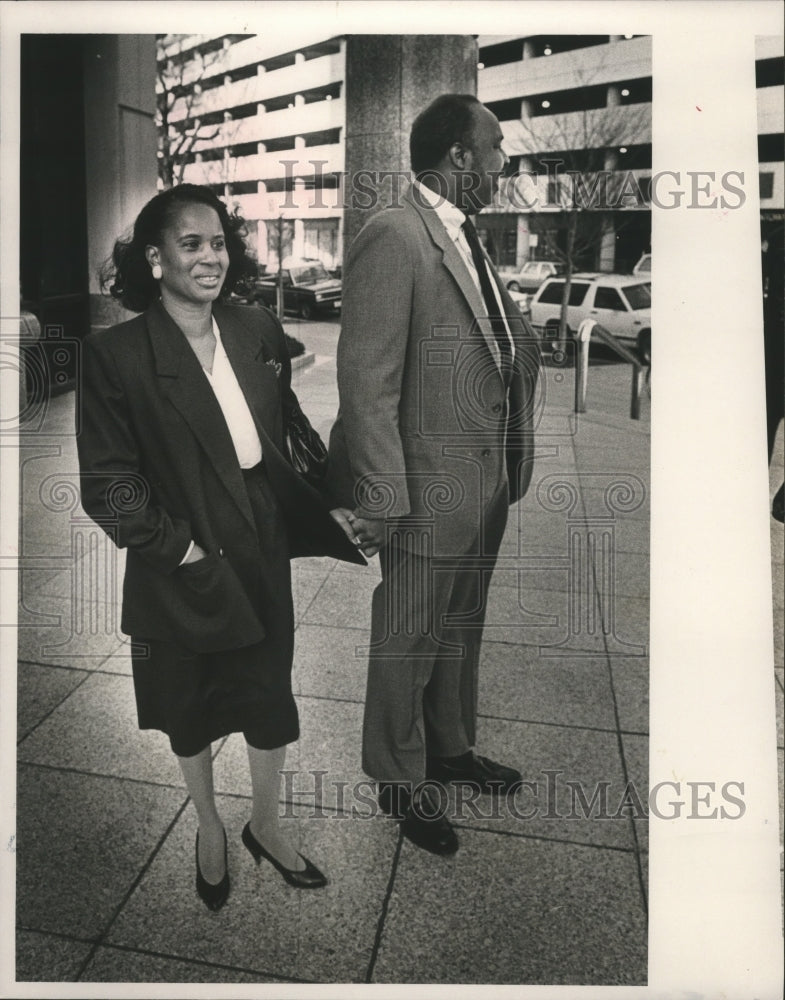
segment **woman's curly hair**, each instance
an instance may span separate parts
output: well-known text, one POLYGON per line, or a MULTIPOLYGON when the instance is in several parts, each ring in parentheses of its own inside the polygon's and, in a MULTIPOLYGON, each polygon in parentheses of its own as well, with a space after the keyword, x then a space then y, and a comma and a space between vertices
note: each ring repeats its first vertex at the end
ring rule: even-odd
POLYGON ((145 254, 146 247, 160 245, 163 232, 181 205, 204 204, 214 209, 219 216, 226 241, 229 263, 227 274, 220 293, 221 298, 227 297, 238 281, 257 274, 257 266, 246 245, 247 226, 244 220, 236 214, 230 214, 226 206, 209 187, 192 184, 183 184, 161 191, 143 207, 134 223, 131 235, 116 240, 111 257, 102 266, 99 277, 102 290, 119 300, 124 307, 135 312, 143 311, 160 296, 158 283, 152 276, 145 254))

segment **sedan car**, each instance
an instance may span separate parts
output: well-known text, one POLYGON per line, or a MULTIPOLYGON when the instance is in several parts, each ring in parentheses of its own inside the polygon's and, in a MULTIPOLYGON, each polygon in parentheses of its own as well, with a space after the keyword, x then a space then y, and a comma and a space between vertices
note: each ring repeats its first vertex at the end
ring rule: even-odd
POLYGON ((514 269, 504 268, 500 269, 500 274, 509 290, 517 292, 533 292, 549 277, 559 274, 562 269, 561 265, 551 261, 530 261, 524 263, 520 269, 514 269))
MULTIPOLYGON (((632 275, 579 273, 572 276, 567 309, 567 336, 573 336, 584 319, 592 318, 621 341, 634 344, 643 358, 649 362, 651 351, 651 283, 644 278, 632 275)), ((552 278, 547 280, 530 300, 531 323, 547 340, 555 340, 558 336, 559 322, 565 283, 564 278, 552 278)))
MULTIPOLYGON (((340 308, 342 285, 341 280, 331 276, 321 261, 304 259, 300 261, 292 261, 282 269, 284 302, 284 311, 297 313, 302 319, 310 319, 319 312, 333 312, 340 308)), ((274 309, 276 308, 277 296, 278 272, 257 280, 255 288, 255 299, 274 309)))

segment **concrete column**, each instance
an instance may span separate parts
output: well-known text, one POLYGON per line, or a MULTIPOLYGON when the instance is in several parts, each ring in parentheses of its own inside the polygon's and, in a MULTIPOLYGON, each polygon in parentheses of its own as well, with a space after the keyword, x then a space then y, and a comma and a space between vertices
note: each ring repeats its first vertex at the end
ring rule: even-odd
POLYGON ((517 215, 516 238, 516 267, 520 269, 529 257, 529 242, 530 238, 528 216, 524 214, 517 215))
POLYGON ((304 223, 303 219, 294 219, 293 226, 292 257, 305 257, 304 223))
POLYGON ((523 42, 522 55, 522 59, 529 59, 537 56, 533 42, 529 39, 525 39, 523 42))
POLYGON ((603 221, 603 229, 599 254, 598 270, 606 273, 613 272, 615 261, 615 225, 612 217, 609 213, 603 221))
POLYGON ((156 192, 157 167, 156 162, 155 92, 156 62, 155 35, 88 35, 84 47, 84 110, 88 251, 87 268, 92 326, 109 325, 127 316, 116 301, 101 295, 97 277, 98 270, 111 251, 115 240, 134 220, 140 209, 156 192))
POLYGON ((606 107, 613 107, 621 105, 621 98, 620 89, 616 84, 612 84, 607 87, 606 107))
POLYGON ((532 101, 529 99, 522 99, 521 102, 520 112, 520 116, 521 120, 524 120, 530 118, 532 113, 532 101))
POLYGON ((354 35, 346 40, 346 122, 345 137, 346 174, 343 243, 347 250, 368 216, 396 199, 396 194, 404 190, 410 167, 408 145, 412 121, 435 97, 448 92, 476 94, 478 51, 473 36, 402 35, 354 35), (354 191, 353 179, 365 171, 361 187, 376 187, 380 196, 368 207, 369 196, 354 191), (375 181, 377 174, 386 171, 398 171, 399 177, 375 181))

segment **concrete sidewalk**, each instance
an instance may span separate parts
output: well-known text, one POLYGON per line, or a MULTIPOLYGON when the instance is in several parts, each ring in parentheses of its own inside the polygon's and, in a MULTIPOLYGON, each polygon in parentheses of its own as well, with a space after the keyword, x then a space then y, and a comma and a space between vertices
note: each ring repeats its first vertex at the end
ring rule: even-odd
MULTIPOLYGON (((120 631, 117 597, 123 561, 85 518, 78 504, 72 394, 53 399, 36 433, 26 435, 22 461, 22 577, 19 639, 17 891, 17 977, 19 981, 583 984, 643 984, 647 976, 647 821, 620 807, 631 782, 645 803, 648 763, 649 400, 639 423, 629 420, 630 368, 606 362, 591 366, 587 414, 576 424, 571 412, 573 372, 547 367, 536 475, 529 495, 511 514, 491 592, 481 674, 478 751, 520 767, 530 784, 512 803, 494 810, 485 798, 458 818, 460 851, 450 859, 432 857, 401 838, 396 823, 375 814, 359 761, 371 593, 378 578, 378 559, 367 570, 316 558, 294 562, 297 619, 295 685, 301 716, 301 740, 290 748, 281 809, 295 844, 329 874, 329 887, 305 894, 288 888, 270 866, 256 868, 238 838, 251 804, 243 740, 235 735, 215 745, 216 784, 229 841, 231 898, 219 914, 209 913, 194 892, 195 817, 165 736, 137 730, 127 641, 120 631), (604 783, 610 820, 589 819, 591 797, 604 783)), ((337 405, 334 356, 337 325, 291 323, 290 328, 318 357, 294 379, 303 408, 326 439, 337 405)))

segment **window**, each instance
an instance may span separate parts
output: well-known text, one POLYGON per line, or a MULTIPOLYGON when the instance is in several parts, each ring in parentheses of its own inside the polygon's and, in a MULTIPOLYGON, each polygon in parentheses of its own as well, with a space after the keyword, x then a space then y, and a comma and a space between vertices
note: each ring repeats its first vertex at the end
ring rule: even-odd
POLYGON ((635 310, 640 309, 648 309, 651 305, 651 286, 648 281, 643 283, 626 286, 623 291, 625 297, 629 303, 631 309, 635 310))
POLYGON ((578 282, 573 282, 571 286, 568 305, 573 306, 577 306, 582 305, 589 287, 588 283, 578 282))
MULTIPOLYGON (((545 284, 538 294, 537 302, 547 304, 561 304, 565 282, 562 279, 545 284)), ((573 282, 570 289, 570 295, 568 305, 575 306, 582 304, 589 286, 586 282, 573 282)))
POLYGON ((769 199, 773 198, 774 188, 774 174, 770 172, 761 172, 759 175, 759 188, 760 198, 765 199, 769 199))
POLYGON ((560 303, 563 295, 564 282, 560 281, 556 281, 545 285, 539 294, 538 301, 545 304, 556 304, 560 303))
POLYGON ((595 308, 617 311, 627 311, 627 310, 619 294, 615 288, 603 286, 598 286, 595 295, 595 308))

